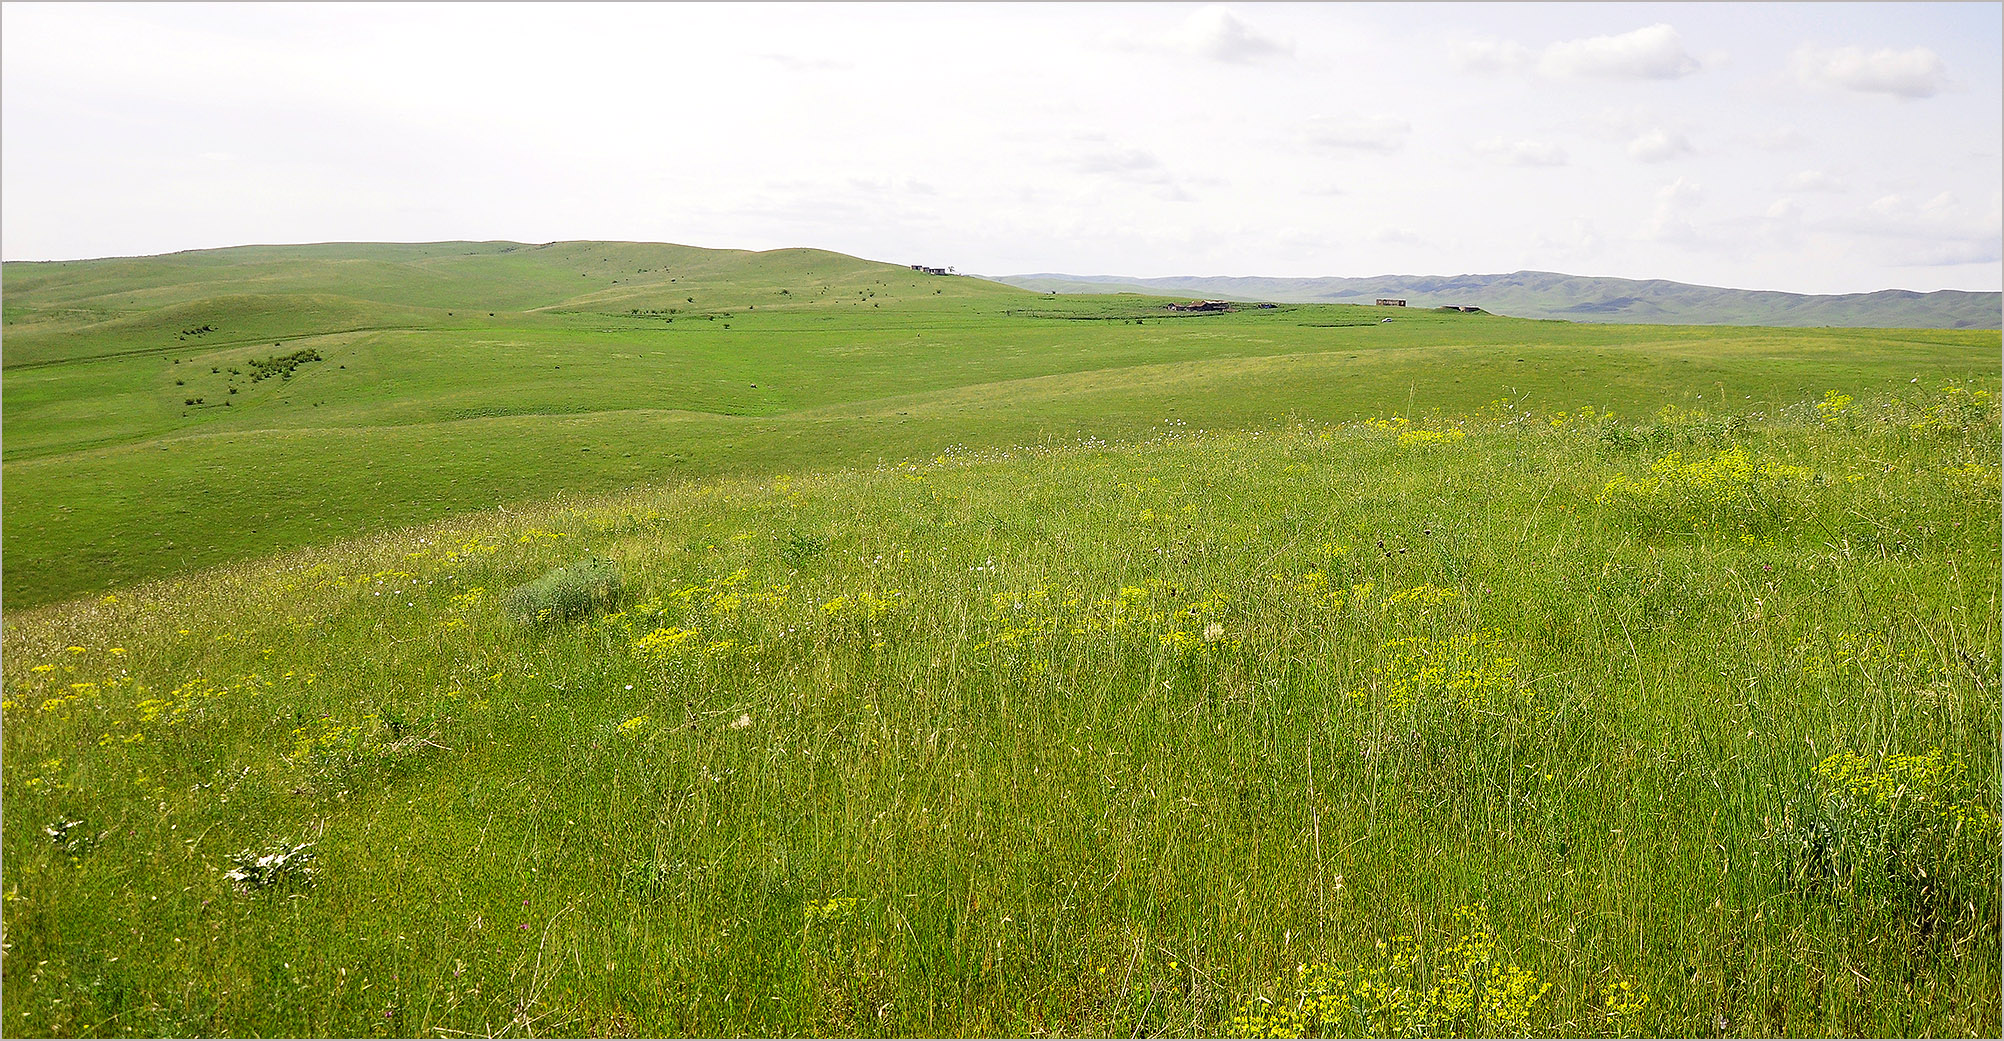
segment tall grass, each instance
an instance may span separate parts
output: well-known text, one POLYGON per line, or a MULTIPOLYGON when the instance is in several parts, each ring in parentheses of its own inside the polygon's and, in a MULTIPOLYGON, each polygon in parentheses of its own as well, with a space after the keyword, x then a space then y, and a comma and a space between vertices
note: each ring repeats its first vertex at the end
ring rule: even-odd
POLYGON ((11 1034, 1066 1034, 1365 1033, 1996 1035, 1998 1015, 1999 420, 1994 382, 1892 398, 1828 396, 1764 415, 1475 412, 1201 435, 1174 428, 1147 443, 1040 445, 843 474, 696 483, 409 531, 6 619, 5 1029, 11 1034), (628 596, 611 610, 552 626, 511 621, 507 590, 592 557, 616 564, 628 596), (246 884, 244 864, 295 856, 246 884))

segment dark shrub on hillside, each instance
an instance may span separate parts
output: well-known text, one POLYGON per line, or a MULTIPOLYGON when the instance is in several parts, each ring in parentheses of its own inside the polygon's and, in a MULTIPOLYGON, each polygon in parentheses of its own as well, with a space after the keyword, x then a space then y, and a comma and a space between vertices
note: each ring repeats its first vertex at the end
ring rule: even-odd
POLYGON ((623 591, 619 569, 612 562, 593 558, 552 569, 533 581, 512 590, 507 594, 506 603, 510 615, 523 624, 549 624, 575 620, 615 606, 623 591))

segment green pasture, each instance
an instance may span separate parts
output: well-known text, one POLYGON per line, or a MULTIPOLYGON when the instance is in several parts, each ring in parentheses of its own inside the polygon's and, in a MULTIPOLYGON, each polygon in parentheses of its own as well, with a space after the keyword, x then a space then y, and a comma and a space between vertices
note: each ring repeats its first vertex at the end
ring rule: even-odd
POLYGON ((475 510, 660 481, 927 458, 950 445, 993 447, 1075 438, 1134 439, 1170 421, 1210 428, 1472 408, 1503 399, 1532 410, 1592 404, 1630 412, 1673 400, 1757 410, 1836 386, 1891 388, 1921 376, 1970 377, 1995 370, 1996 332, 1607 327, 1445 314, 1333 305, 1179 315, 1144 297, 1056 297, 801 249, 758 254, 619 243, 458 244, 238 248, 131 260, 6 265, 4 340, 4 603, 13 608, 105 591, 153 578, 475 510), (257 380, 258 364, 308 351, 317 359, 257 380))
MULTIPOLYGON (((1213 429, 1135 417, 1134 439, 952 448, 839 470, 695 479, 457 517, 6 616, 4 671, 5 1030, 11 1035, 548 1035, 1995 1036, 1998 1031, 1999 420, 1996 379, 1952 383, 1935 374, 1890 393, 1841 386, 1761 410, 1476 407, 1463 412, 1213 429)), ((1163 374, 1194 409, 1204 388, 1275 389, 1292 365, 1182 384, 1163 374)))
POLYGON ((0 1032, 10 1036, 1998 1036, 2001 587, 1999 333, 1592 325, 1328 304, 1180 314, 1145 296, 1056 297, 801 249, 758 254, 614 243, 278 246, 4 269, 0 544, 0 1032))

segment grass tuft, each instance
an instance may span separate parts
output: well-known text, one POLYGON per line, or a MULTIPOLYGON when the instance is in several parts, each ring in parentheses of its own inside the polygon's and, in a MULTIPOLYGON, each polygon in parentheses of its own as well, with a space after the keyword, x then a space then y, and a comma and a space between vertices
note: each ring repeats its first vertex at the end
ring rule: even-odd
POLYGON ((507 611, 520 625, 543 625, 573 622, 616 607, 624 591, 619 568, 608 560, 589 558, 579 562, 554 568, 532 581, 511 590, 507 597, 507 611))

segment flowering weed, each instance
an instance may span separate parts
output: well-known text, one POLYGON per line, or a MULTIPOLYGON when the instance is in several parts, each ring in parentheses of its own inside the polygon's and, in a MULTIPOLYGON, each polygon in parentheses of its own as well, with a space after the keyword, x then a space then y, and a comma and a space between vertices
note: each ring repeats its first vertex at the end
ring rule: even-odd
POLYGON ((1255 1037, 1471 1037, 1519 1035, 1529 1032, 1533 1012, 1552 986, 1532 972, 1500 956, 1484 908, 1466 905, 1456 910, 1451 939, 1426 946, 1403 934, 1378 942, 1376 958, 1346 969, 1322 962, 1300 964, 1279 999, 1247 998, 1230 1023, 1232 1035, 1255 1037))
POLYGON ((1891 754, 1875 760, 1846 749, 1820 759, 1793 810, 1792 826, 1778 837, 1785 843, 1793 883, 1809 892, 1822 892, 1869 907, 1890 905, 1916 917, 1925 933, 1952 924, 1967 928, 1972 895, 1994 896, 1998 883, 1999 827, 1993 793, 1974 790, 1963 760, 1935 748, 1916 755, 1891 754))

